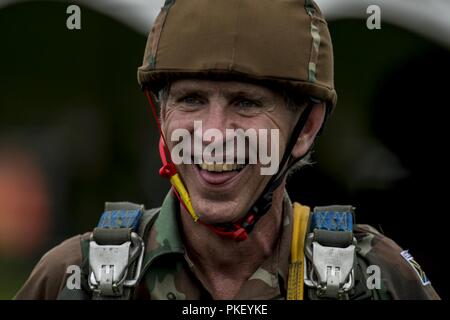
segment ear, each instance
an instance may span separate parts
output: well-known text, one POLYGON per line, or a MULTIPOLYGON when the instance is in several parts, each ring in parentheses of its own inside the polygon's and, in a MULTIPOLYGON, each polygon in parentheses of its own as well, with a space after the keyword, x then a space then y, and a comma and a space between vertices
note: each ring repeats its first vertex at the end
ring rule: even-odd
POLYGON ((316 103, 313 107, 306 123, 295 144, 291 154, 295 158, 299 158, 305 155, 311 147, 317 135, 321 128, 325 118, 326 108, 325 103, 316 103))

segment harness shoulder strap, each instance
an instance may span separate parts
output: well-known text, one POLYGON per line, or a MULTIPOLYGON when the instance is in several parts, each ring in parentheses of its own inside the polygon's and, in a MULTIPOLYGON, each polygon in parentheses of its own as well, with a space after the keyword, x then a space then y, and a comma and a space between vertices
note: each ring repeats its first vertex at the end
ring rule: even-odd
POLYGON ((315 207, 311 215, 304 247, 305 256, 304 271, 304 284, 309 287, 308 293, 309 299, 377 299, 377 293, 367 287, 366 282, 367 276, 365 272, 367 268, 364 261, 357 255, 356 248, 357 241, 353 231, 355 211, 354 206, 346 206, 334 205, 336 206, 315 207))
POLYGON ((302 240, 304 244, 302 247, 304 251, 303 275, 304 279, 304 285, 310 288, 308 295, 310 299, 344 299, 348 298, 348 292, 352 289, 354 284, 355 250, 356 241, 353 235, 354 207, 350 206, 329 206, 325 207, 315 207, 313 211, 309 216, 309 226, 305 230, 302 240))
POLYGON ((63 290, 58 298, 63 299, 71 299, 120 300, 132 299, 134 290, 138 283, 145 249, 144 241, 161 208, 145 210, 144 206, 128 202, 106 202, 105 210, 100 219, 98 226, 94 230, 90 238, 81 241, 81 246, 83 261, 81 268, 81 284, 82 290, 63 290))

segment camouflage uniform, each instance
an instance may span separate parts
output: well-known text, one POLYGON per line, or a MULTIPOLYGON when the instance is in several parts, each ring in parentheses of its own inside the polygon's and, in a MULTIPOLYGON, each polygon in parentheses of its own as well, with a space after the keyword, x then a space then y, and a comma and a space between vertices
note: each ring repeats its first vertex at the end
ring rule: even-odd
MULTIPOLYGON (((337 96, 334 87, 333 55, 331 38, 327 24, 318 6, 311 0, 166 0, 150 32, 142 65, 138 70, 138 79, 142 89, 156 95, 170 82, 180 78, 233 79, 282 88, 294 96, 310 97, 312 101, 325 102, 329 114, 336 104, 337 96)), ((212 299, 211 295, 197 275, 199 270, 190 260, 184 248, 179 226, 179 202, 171 193, 166 199, 145 241, 147 250, 144 260, 144 272, 134 297, 156 299, 212 299)), ((353 232, 357 240, 357 261, 355 289, 350 293, 350 299, 435 299, 439 298, 418 265, 408 256, 408 261, 400 254, 404 251, 392 241, 367 225, 356 225, 353 232), (366 267, 374 264, 380 267, 382 281, 380 290, 366 291, 366 267)), ((67 267, 71 265, 84 266, 82 248, 86 246, 90 234, 88 233, 68 240, 45 255, 38 264, 25 284, 17 295, 17 299, 49 299, 75 297, 66 289, 67 267)), ((235 299, 285 299, 292 233, 292 206, 287 195, 284 201, 284 222, 275 251, 242 286, 235 299)), ((84 285, 77 298, 90 299, 88 288, 83 280, 84 285)), ((293 132, 291 140, 295 142, 300 131, 296 136, 293 132)), ((309 290, 309 297, 313 297, 313 290, 309 290)), ((276 178, 281 182, 282 175, 276 178)), ((84 269, 83 276, 88 275, 84 269)))
MULTIPOLYGON (((134 299, 176 299, 181 300, 212 299, 211 295, 196 275, 198 270, 189 258, 183 244, 179 226, 179 202, 171 192, 166 198, 146 240, 146 252, 144 260, 145 272, 140 284, 134 294, 134 299)), ((370 265, 379 265, 381 272, 381 290, 357 290, 351 294, 350 299, 440 299, 430 283, 424 283, 413 266, 401 256, 402 249, 394 242, 367 225, 356 225, 354 232, 357 241, 357 254, 360 269, 370 265)), ((90 232, 67 240, 47 253, 38 264, 23 287, 17 295, 15 299, 47 299, 68 298, 66 284, 69 274, 65 272, 70 265, 83 265, 81 246, 83 242, 88 240, 90 232)), ((285 299, 292 230, 292 205, 287 195, 284 199, 283 208, 284 219, 283 226, 275 251, 254 273, 243 285, 234 299, 285 299)), ((89 299, 89 293, 85 292, 85 297, 89 299)), ((364 276, 358 280, 365 282, 364 276)), ((366 270, 358 270, 362 274, 366 270)))

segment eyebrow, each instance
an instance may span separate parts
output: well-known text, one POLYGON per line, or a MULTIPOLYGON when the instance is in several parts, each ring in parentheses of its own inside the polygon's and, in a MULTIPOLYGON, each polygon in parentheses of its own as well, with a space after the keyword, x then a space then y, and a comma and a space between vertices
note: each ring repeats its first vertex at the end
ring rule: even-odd
MULTIPOLYGON (((271 98, 266 97, 262 94, 251 90, 248 91, 244 90, 227 90, 221 93, 227 100, 231 100, 237 97, 243 97, 256 100, 263 101, 269 101, 271 98)), ((191 94, 199 95, 209 97, 213 94, 210 90, 206 90, 198 88, 181 88, 179 89, 175 89, 170 91, 170 95, 175 98, 187 95, 193 95, 191 94)))
POLYGON ((269 99, 268 98, 263 96, 263 95, 256 92, 246 91, 238 90, 240 91, 234 91, 226 92, 224 95, 227 100, 231 100, 237 97, 243 97, 256 100, 262 101, 266 101, 269 99))
POLYGON ((205 96, 209 96, 211 93, 206 90, 199 89, 193 88, 182 88, 180 89, 176 89, 172 90, 172 88, 169 93, 169 96, 179 97, 182 96, 194 94, 205 96))

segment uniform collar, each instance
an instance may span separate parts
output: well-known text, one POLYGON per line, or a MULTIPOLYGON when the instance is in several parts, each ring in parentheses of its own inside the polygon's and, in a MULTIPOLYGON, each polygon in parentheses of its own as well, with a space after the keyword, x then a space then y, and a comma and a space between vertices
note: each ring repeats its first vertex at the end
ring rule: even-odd
POLYGON ((146 253, 144 259, 144 265, 148 265, 152 263, 152 261, 161 256, 164 255, 177 253, 184 254, 185 250, 181 237, 178 215, 179 215, 179 203, 172 191, 170 191, 167 195, 160 209, 160 211, 152 227, 147 240, 146 248, 146 253))

